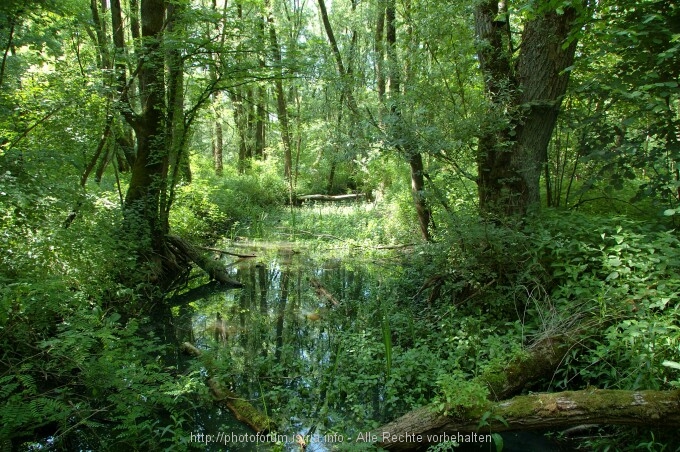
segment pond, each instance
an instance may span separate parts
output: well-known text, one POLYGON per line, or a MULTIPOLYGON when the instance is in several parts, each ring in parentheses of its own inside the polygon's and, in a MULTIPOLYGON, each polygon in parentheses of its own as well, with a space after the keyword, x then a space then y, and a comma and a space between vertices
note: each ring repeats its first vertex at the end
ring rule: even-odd
MULTIPOLYGON (((196 439, 205 442, 207 450, 277 450, 301 450, 296 443, 297 434, 306 437, 307 451, 326 451, 349 445, 355 451, 368 437, 368 432, 407 411, 413 406, 425 404, 435 396, 437 372, 444 366, 433 363, 441 358, 427 346, 427 335, 441 335, 427 318, 427 307, 415 303, 400 284, 405 271, 398 256, 391 252, 370 255, 311 251, 296 243, 236 242, 228 249, 236 254, 257 256, 249 258, 240 258, 217 252, 214 257, 225 261, 232 277, 244 286, 238 289, 226 289, 202 279, 193 280, 192 287, 174 298, 177 334, 181 341, 188 341, 210 357, 214 375, 224 385, 276 421, 278 437, 259 437, 232 416, 227 409, 200 407, 196 415, 204 429, 196 439)), ((507 450, 540 451, 561 450, 538 434, 504 434, 507 450)), ((478 444, 473 447, 459 450, 496 450, 492 444, 478 444)))
MULTIPOLYGON (((193 288, 175 298, 174 303, 181 306, 177 320, 178 336, 211 355, 220 371, 221 380, 279 423, 278 433, 289 438, 286 450, 298 450, 294 440, 297 433, 310 438, 307 450, 329 450, 327 442, 354 441, 358 429, 385 421, 385 382, 388 375, 385 344, 382 336, 381 285, 399 270, 390 256, 369 259, 352 256, 321 258, 293 243, 237 243, 238 254, 258 256, 251 258, 238 258, 218 253, 214 258, 224 258, 233 278, 244 285, 239 289, 224 289, 211 283, 193 288), (371 374, 353 374, 361 368, 374 368, 371 374), (361 346, 367 342, 374 344, 367 349, 361 346)), ((227 414, 217 410, 205 416, 205 435, 220 433, 221 437, 249 433, 227 414)), ((231 443, 230 450, 248 450, 254 445, 231 443)))

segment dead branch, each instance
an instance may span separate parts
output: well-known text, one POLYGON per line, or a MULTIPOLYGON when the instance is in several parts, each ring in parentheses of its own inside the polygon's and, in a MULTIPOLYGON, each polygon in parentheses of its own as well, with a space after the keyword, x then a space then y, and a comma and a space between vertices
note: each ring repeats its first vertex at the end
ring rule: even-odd
POLYGON ((174 247, 176 253, 185 256, 203 270, 213 279, 234 288, 243 286, 240 282, 236 281, 231 278, 223 265, 219 262, 209 258, 200 253, 192 244, 178 236, 168 235, 166 237, 169 244, 174 247))
MULTIPOLYGON (((249 426, 256 432, 264 433, 275 429, 275 425, 272 419, 258 410, 248 401, 240 397, 235 393, 227 389, 214 377, 209 377, 207 384, 215 401, 225 406, 233 413, 237 420, 249 426)), ((203 352, 189 342, 184 342, 181 347, 184 352, 196 357, 201 357, 203 352)), ((208 369, 208 373, 212 373, 212 369, 208 369)))
POLYGON ((340 302, 322 285, 320 281, 315 278, 309 278, 309 282, 312 287, 314 287, 316 293, 319 298, 325 299, 331 303, 336 307, 340 305, 340 302))
POLYGON ((202 246, 198 248, 200 248, 204 250, 211 251, 236 257, 243 258, 254 258, 258 256, 254 254, 242 254, 236 253, 221 249, 210 247, 206 247, 202 246))

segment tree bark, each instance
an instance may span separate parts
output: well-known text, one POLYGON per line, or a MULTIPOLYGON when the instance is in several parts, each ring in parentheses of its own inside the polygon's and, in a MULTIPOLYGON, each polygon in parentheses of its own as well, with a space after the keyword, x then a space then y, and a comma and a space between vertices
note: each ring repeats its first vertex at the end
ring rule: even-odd
POLYGON ((220 117, 218 117, 215 122, 214 127, 213 148, 213 152, 214 170, 216 175, 220 177, 223 173, 223 145, 224 141, 223 136, 223 130, 220 117))
POLYGON ((530 207, 540 201, 539 185, 541 172, 546 160, 547 150, 569 79, 567 68, 573 64, 576 45, 576 39, 569 39, 577 19, 577 7, 566 7, 562 13, 542 6, 525 25, 518 61, 513 65, 511 42, 507 37, 509 33, 507 13, 500 10, 496 0, 485 0, 475 8, 475 29, 479 41, 478 56, 491 109, 489 116, 495 119, 496 123, 487 125, 479 139, 477 154, 478 178, 478 192, 481 211, 502 216, 525 214, 530 207), (507 111, 510 116, 502 120, 497 112, 507 111), (501 127, 497 126, 504 121, 508 121, 501 127))
POLYGON ((386 83, 384 65, 385 54, 384 37, 385 13, 385 7, 384 0, 378 0, 378 7, 375 32, 374 53, 375 51, 375 67, 377 86, 378 99, 381 106, 385 104, 386 83))
POLYGON ((160 197, 162 186, 166 182, 168 157, 163 119, 163 114, 166 110, 165 101, 164 57, 161 47, 166 6, 164 0, 141 0, 142 44, 143 62, 139 70, 139 85, 142 111, 140 116, 131 124, 135 130, 137 139, 137 157, 132 168, 131 178, 125 201, 126 216, 129 228, 137 233, 141 244, 146 242, 155 256, 154 260, 157 265, 161 265, 161 256, 165 255, 164 238, 166 233, 160 214, 160 197))
POLYGON ((167 169, 163 169, 169 176, 169 182, 161 185, 161 219, 164 231, 169 231, 169 222, 170 210, 174 201, 174 188, 181 178, 188 184, 192 178, 189 156, 187 150, 188 127, 185 119, 184 106, 185 102, 184 79, 184 61, 181 50, 176 44, 186 38, 185 25, 181 19, 186 6, 180 2, 167 4, 166 33, 173 35, 173 39, 165 45, 165 55, 167 70, 167 98, 166 133, 168 159, 167 160, 167 169))
POLYGON ((99 8, 97 0, 90 0, 90 7, 95 29, 97 47, 99 51, 98 56, 98 61, 100 69, 111 69, 110 55, 108 49, 109 44, 106 31, 106 26, 99 12, 99 8))
POLYGON ((3 85, 7 58, 13 45, 13 41, 16 23, 17 18, 10 18, 9 21, 10 27, 8 35, 7 44, 5 47, 3 54, 2 61, 0 65, 0 89, 3 85))
POLYGON ((680 391, 647 391, 601 390, 591 388, 580 391, 570 391, 558 393, 546 393, 520 396, 501 402, 489 403, 485 406, 466 412, 459 416, 445 416, 434 411, 429 407, 419 408, 377 430, 372 437, 379 447, 395 451, 424 449, 429 444, 455 439, 468 434, 466 442, 489 442, 490 438, 483 435, 492 432, 552 429, 585 424, 623 425, 678 428, 680 424, 680 391), (488 412, 492 415, 486 418, 487 425, 480 428, 481 417, 488 412))

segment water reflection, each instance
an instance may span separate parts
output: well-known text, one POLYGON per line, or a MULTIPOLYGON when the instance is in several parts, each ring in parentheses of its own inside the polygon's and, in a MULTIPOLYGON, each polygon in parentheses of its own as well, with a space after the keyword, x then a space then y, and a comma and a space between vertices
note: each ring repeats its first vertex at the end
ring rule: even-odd
MULTIPOLYGON (((336 385, 335 376, 340 372, 338 356, 344 354, 342 337, 349 331, 363 328, 376 321, 376 315, 358 315, 357 307, 370 298, 379 276, 372 264, 353 260, 351 265, 338 258, 315 259, 287 244, 256 244, 247 252, 255 252, 259 257, 243 260, 230 268, 231 276, 245 285, 240 289, 224 290, 212 283, 190 289, 172 300, 181 313, 176 321, 180 341, 189 341, 214 357, 224 375, 219 376, 237 392, 279 422, 279 433, 287 436, 290 442, 285 450, 299 450, 294 438, 297 433, 307 437, 309 451, 330 450, 322 439, 336 440, 350 433, 332 430, 347 416, 343 409, 345 393, 336 385)), ((233 423, 224 424, 223 413, 214 413, 205 429, 233 429, 233 423)), ((369 403, 375 405, 374 414, 380 414, 380 396, 377 392, 369 403)), ((241 445, 245 451, 254 447, 241 445)))

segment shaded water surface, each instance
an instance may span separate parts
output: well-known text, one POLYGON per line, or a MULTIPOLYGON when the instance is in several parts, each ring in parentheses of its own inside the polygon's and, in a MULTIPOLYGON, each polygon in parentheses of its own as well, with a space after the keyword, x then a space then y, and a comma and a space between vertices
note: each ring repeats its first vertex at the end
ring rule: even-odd
MULTIPOLYGON (((298 450, 294 443, 295 434, 310 435, 308 450, 331 450, 324 442, 353 441, 356 435, 350 425, 368 425, 371 419, 377 424, 384 418, 380 375, 351 377, 365 379, 369 400, 360 400, 342 390, 342 375, 356 350, 352 350, 346 337, 368 334, 381 324, 376 298, 381 283, 394 268, 394 260, 327 257, 312 259, 307 251, 285 242, 241 245, 236 251, 242 254, 256 254, 256 258, 240 259, 224 256, 233 278, 243 284, 244 288, 227 290, 214 283, 198 286, 175 298, 175 304, 181 306, 176 324, 181 341, 187 340, 214 357, 221 373, 220 378, 237 393, 274 418, 279 423, 279 432, 290 440, 285 450, 298 450)), ((226 414, 218 411, 203 414, 206 434, 227 433, 248 433, 226 414)), ((253 445, 231 443, 228 450, 253 450, 253 445)), ((377 356, 378 364, 385 358, 377 356)), ((214 450, 225 450, 223 445, 214 450)), ((381 346, 380 337, 375 344, 381 346)))

